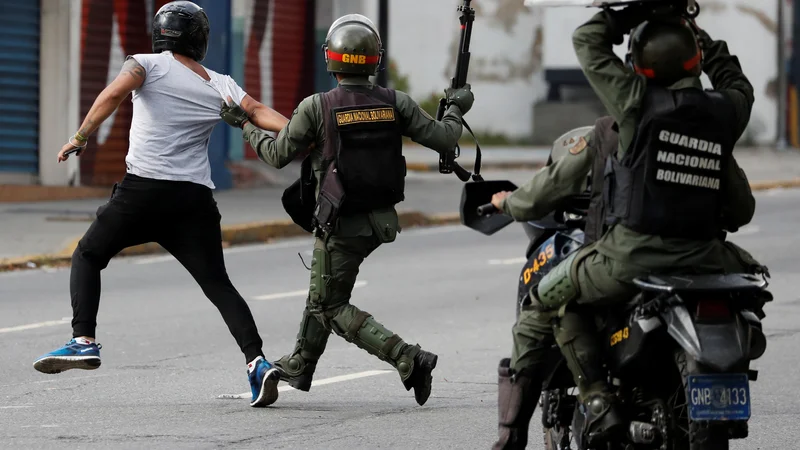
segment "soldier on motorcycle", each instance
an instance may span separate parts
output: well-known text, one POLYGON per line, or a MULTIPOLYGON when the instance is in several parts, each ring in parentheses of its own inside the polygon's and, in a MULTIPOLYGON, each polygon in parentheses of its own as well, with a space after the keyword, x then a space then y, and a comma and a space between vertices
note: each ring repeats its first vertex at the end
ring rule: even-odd
POLYGON ((499 192, 491 199, 494 206, 519 221, 538 219, 552 211, 567 195, 582 192, 588 170, 592 170, 592 200, 587 219, 587 244, 547 274, 525 300, 513 331, 514 345, 511 359, 501 360, 498 379, 499 437, 495 449, 524 448, 527 442, 527 428, 542 387, 544 356, 554 337, 559 345, 578 386, 586 417, 584 433, 590 446, 607 440, 625 429, 625 422, 616 408, 603 364, 603 348, 593 321, 595 309, 630 299, 637 291, 631 280, 652 273, 677 273, 756 272, 765 270, 749 253, 725 240, 725 232, 734 232, 751 220, 756 206, 748 181, 732 155, 733 147, 747 126, 753 102, 753 89, 724 41, 714 41, 689 18, 637 5, 620 10, 605 9, 574 31, 573 44, 586 77, 612 117, 599 120, 591 134, 578 141, 564 157, 540 171, 528 184, 513 192, 499 192), (631 33, 625 64, 611 49, 631 33), (704 70, 715 90, 703 91, 699 76, 704 70))

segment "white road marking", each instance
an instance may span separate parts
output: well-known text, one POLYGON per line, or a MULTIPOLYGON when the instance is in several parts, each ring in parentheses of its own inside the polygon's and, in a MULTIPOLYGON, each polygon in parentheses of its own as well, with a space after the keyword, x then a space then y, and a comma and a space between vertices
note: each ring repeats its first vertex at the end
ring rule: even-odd
MULTIPOLYGON (((305 290, 300 290, 280 293, 270 294, 253 297, 254 300, 272 300, 276 299, 285 298, 305 296, 308 294, 308 289, 303 289, 305 290)), ((357 281, 354 285, 354 289, 362 287, 367 285, 367 281, 357 281)))
POLYGON ((133 261, 133 264, 149 264, 153 263, 166 262, 176 260, 170 253, 166 255, 140 258, 133 261))
POLYGON ((24 325, 4 328, 0 328, 0 333, 8 333, 22 331, 39 328, 60 325, 68 323, 71 321, 71 318, 63 318, 65 319, 50 321, 42 322, 24 325))
POLYGON ((107 373, 105 374, 101 374, 82 376, 70 377, 68 378, 59 376, 47 380, 31 381, 20 383, 1 385, 0 384, 0 388, 8 387, 21 386, 26 386, 32 384, 39 384, 60 382, 69 381, 76 381, 88 379, 93 378, 108 377, 114 375, 113 373, 107 373))
POLYGON ((489 265, 509 265, 522 264, 528 261, 523 257, 514 258, 501 260, 496 259, 487 261, 489 265))
POLYGON ((735 233, 729 235, 734 238, 740 236, 756 234, 760 232, 760 227, 757 225, 747 225, 739 229, 740 230, 735 233))
POLYGON ((19 409, 28 408, 32 408, 35 406, 29 405, 17 405, 13 406, 0 406, 0 409, 19 409))
MULTIPOLYGON (((344 375, 312 381, 312 387, 316 387, 334 383, 347 381, 394 372, 390 370, 370 370, 372 371, 367 371, 344 375)), ((251 399, 252 397, 251 391, 239 394, 224 394, 217 397, 220 399, 251 399)), ((288 385, 278 387, 278 392, 283 392, 290 391, 295 389, 288 385)))
POLYGON ((762 191, 764 195, 768 196, 772 196, 781 195, 787 192, 787 189, 781 187, 777 187, 775 188, 769 189, 765 191, 762 191))

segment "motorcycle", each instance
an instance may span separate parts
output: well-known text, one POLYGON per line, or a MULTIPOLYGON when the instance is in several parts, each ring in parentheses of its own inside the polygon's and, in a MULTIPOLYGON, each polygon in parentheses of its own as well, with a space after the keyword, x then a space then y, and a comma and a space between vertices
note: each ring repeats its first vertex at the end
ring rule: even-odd
MULTIPOLYGON (((607 449, 632 450, 647 449, 670 450, 728 450, 730 440, 747 438, 751 409, 750 382, 757 381, 758 371, 750 369, 750 362, 761 357, 766 350, 767 341, 761 325, 764 304, 772 300, 765 278, 746 273, 719 275, 651 275, 633 280, 639 291, 630 301, 615 308, 596 312, 598 331, 604 337, 608 380, 614 388, 622 412, 629 421, 627 436, 608 445, 607 449)), ((526 251, 527 260, 521 271, 516 305, 517 315, 531 288, 537 285, 544 275, 583 245, 585 220, 589 204, 589 192, 571 198, 561 208, 542 219, 522 223, 529 241, 526 251)), ((555 345, 549 349, 547 369, 539 402, 542 418, 545 449, 550 450, 589 449, 582 436, 584 417, 576 394, 577 388, 559 348, 555 345)), ((462 194, 461 223, 485 235, 492 235, 514 221, 500 212, 488 203, 493 193, 517 188, 511 181, 484 181, 466 184, 462 194)), ((565 144, 585 134, 591 127, 583 127, 566 133, 554 142, 548 164, 565 151, 565 144)))

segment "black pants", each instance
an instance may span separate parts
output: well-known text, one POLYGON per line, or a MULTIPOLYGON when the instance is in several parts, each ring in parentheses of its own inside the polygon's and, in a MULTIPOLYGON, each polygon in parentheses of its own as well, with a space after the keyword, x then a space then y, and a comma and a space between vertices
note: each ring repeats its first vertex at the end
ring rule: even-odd
POLYGON ((248 362, 263 354, 261 338, 248 305, 231 283, 224 264, 221 239, 220 215, 211 189, 194 183, 156 180, 127 174, 121 182, 115 185, 109 202, 99 208, 96 219, 80 241, 72 257, 70 287, 73 311, 73 336, 95 336, 101 288, 100 271, 107 267, 111 258, 125 248, 149 242, 156 242, 169 252, 186 268, 219 311, 248 362))

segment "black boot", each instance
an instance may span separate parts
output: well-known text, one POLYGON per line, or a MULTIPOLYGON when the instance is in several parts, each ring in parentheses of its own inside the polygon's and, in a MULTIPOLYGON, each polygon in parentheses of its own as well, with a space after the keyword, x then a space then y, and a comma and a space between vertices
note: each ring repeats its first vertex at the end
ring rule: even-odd
POLYGON ((579 389, 585 421, 582 432, 589 444, 593 447, 613 439, 619 432, 625 432, 626 423, 616 406, 616 397, 611 394, 607 381, 607 372, 604 366, 604 355, 592 321, 586 315, 580 315, 573 311, 567 310, 562 317, 556 335, 562 353, 579 389))
MULTIPOLYGON (((413 346, 411 351, 417 351, 413 358, 413 367, 411 372, 407 379, 402 381, 407 390, 414 389, 415 400, 420 406, 424 405, 430 396, 432 384, 432 372, 435 368, 439 357, 436 354, 423 350, 417 346, 413 346)), ((403 369, 401 366, 403 363, 402 358, 398 363, 398 369, 402 377, 403 369)))
POLYGON ((510 359, 506 358, 501 360, 498 369, 498 439, 492 448, 498 450, 524 449, 528 441, 528 429, 541 393, 542 383, 538 372, 535 368, 518 373, 510 368, 510 359))
POLYGON ((316 361, 307 361, 298 353, 289 355, 285 355, 272 363, 280 370, 280 380, 286 382, 292 387, 298 390, 307 392, 310 390, 313 379, 313 375, 316 367, 316 361))
POLYGON ((305 308, 299 331, 297 335, 295 348, 293 352, 280 358, 273 363, 280 371, 282 381, 286 381, 289 385, 298 390, 307 392, 310 390, 317 362, 325 350, 330 332, 305 308))
POLYGON ((599 446, 608 442, 612 442, 616 438, 625 434, 626 430, 626 423, 617 408, 615 396, 603 392, 603 393, 588 394, 583 403, 585 418, 584 434, 587 443, 591 446, 599 446))

